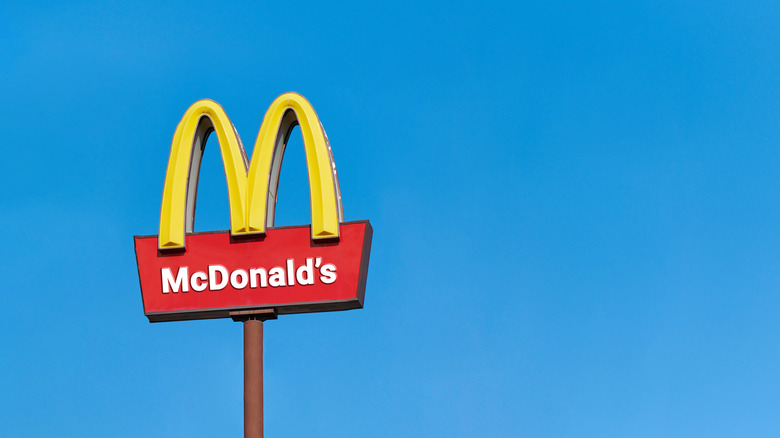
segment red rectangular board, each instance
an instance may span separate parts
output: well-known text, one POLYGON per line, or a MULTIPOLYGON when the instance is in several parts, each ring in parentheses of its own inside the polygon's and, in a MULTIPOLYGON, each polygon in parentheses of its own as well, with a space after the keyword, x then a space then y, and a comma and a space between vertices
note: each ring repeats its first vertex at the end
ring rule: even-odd
POLYGON ((312 241, 309 226, 269 228, 263 238, 235 238, 226 231, 188 234, 186 238, 186 249, 173 252, 157 250, 157 236, 135 236, 135 246, 145 314, 151 322, 202 319, 228 317, 231 311, 266 308, 273 308, 280 314, 343 310, 362 308, 363 304, 372 234, 372 227, 368 221, 341 223, 339 241, 321 242, 312 241))

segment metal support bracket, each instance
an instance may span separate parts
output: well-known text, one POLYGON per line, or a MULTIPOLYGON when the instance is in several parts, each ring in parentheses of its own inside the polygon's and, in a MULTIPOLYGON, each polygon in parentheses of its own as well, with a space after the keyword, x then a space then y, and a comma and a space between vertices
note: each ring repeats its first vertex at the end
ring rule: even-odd
POLYGON ((255 320, 264 321, 268 320, 277 319, 277 314, 276 309, 270 308, 272 309, 257 309, 249 310, 233 311, 228 314, 233 320, 235 322, 245 322, 249 320, 255 320))

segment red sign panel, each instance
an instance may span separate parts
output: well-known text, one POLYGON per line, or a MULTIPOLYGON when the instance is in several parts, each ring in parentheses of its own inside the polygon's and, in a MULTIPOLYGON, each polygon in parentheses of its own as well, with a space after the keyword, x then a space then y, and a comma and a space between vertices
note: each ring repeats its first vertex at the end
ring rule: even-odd
POLYGON ((362 308, 373 227, 367 221, 341 223, 339 241, 321 242, 311 240, 310 226, 271 228, 263 238, 233 238, 228 231, 190 234, 186 236, 186 250, 174 252, 158 250, 157 236, 135 236, 135 246, 145 314, 151 322, 229 317, 231 311, 265 308, 275 308, 278 314, 285 314, 362 308))

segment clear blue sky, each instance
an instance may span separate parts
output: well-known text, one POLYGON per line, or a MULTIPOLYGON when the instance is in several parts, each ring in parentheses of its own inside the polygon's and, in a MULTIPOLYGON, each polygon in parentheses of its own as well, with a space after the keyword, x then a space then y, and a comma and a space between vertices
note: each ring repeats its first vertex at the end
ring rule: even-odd
MULTIPOLYGON (((267 437, 717 437, 780 436, 780 7, 777 2, 660 1, 456 3, 214 2, 7 2, 0 7, 0 84, 3 154, 0 166, 1 287, 0 350, 0 435, 37 437, 242 436, 242 331, 230 320, 149 324, 143 314, 131 236, 156 234, 164 174, 173 130, 187 107, 199 98, 221 102, 250 149, 267 106, 281 92, 298 91, 313 103, 330 137, 339 171, 347 220, 369 219, 375 230, 364 310, 289 316, 265 324, 266 430, 267 437)), ((277 224, 309 224, 308 192, 301 140, 295 132, 283 167, 277 224)), ((224 178, 213 138, 206 149, 195 230, 227 229, 229 222, 224 178)))

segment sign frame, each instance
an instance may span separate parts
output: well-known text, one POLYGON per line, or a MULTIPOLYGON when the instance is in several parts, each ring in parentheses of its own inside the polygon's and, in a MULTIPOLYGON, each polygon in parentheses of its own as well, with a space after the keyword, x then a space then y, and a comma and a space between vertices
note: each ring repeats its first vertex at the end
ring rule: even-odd
MULTIPOLYGON (((367 219, 340 223, 346 229, 360 225, 364 229, 359 244, 360 259, 357 266, 358 272, 354 294, 348 298, 336 299, 324 299, 301 302, 281 302, 270 304, 257 304, 203 308, 189 310, 148 311, 148 303, 144 296, 145 293, 152 293, 156 291, 144 291, 144 284, 148 289, 150 281, 141 273, 141 261, 143 248, 139 248, 139 241, 157 240, 157 235, 135 236, 135 250, 139 268, 138 274, 145 316, 152 322, 161 322, 226 318, 236 311, 252 310, 261 308, 274 309, 278 315, 359 309, 363 307, 373 229, 367 219)), ((200 236, 228 235, 232 244, 240 244, 251 245, 266 240, 261 236, 229 236, 228 230, 187 233, 187 239, 196 239, 200 236)), ((309 225, 303 226, 284 226, 268 228, 267 236, 275 236, 288 230, 309 230, 309 225)), ((158 256, 165 259, 174 259, 185 254, 185 249, 174 252, 157 250, 158 256)), ((336 246, 336 241, 310 241, 311 250, 336 246)), ((209 294, 218 294, 222 292, 207 291, 201 292, 190 291, 190 294, 204 293, 209 294)))

